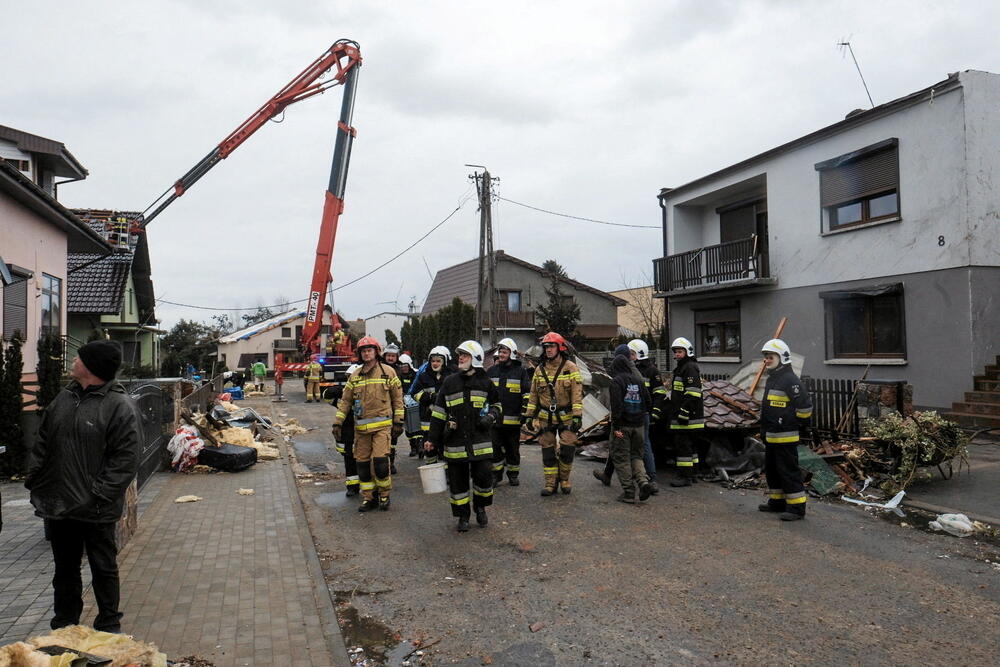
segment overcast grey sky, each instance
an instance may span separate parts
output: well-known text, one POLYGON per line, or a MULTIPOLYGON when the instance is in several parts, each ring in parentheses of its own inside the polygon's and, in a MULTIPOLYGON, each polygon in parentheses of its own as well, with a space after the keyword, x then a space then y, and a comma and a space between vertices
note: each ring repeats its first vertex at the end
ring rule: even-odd
MULTIPOLYGON (((402 249, 447 215, 470 190, 465 163, 486 164, 498 178, 500 195, 547 209, 609 221, 658 225, 657 193, 839 120, 868 102, 852 62, 834 44, 850 36, 876 104, 907 94, 963 69, 1000 70, 996 39, 1000 4, 993 2, 593 2, 281 2, 250 0, 31 3, 0 0, 5 28, 0 123, 62 141, 91 172, 88 180, 62 187, 60 200, 68 206, 142 210, 242 121, 339 37, 357 40, 363 55, 354 121, 358 130, 334 261, 334 286, 351 280, 402 249)), ((288 109, 283 124, 268 124, 157 219, 148 230, 157 296, 171 301, 221 307, 249 307, 307 295, 342 91, 337 89, 288 109)), ((577 279, 608 291, 649 281, 652 259, 663 254, 658 230, 616 228, 565 220, 500 202, 494 211, 496 246, 535 264, 554 257, 577 279)), ((478 217, 473 199, 441 229, 389 267, 335 295, 335 306, 349 317, 365 317, 425 297, 435 270, 472 258, 478 250, 478 217)), ((211 313, 159 304, 156 312, 166 327, 183 317, 207 320, 211 313)))

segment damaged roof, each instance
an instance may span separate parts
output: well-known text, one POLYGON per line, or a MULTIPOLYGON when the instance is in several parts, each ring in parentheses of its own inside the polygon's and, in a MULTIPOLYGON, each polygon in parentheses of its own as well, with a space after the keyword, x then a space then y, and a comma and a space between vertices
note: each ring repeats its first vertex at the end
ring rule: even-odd
POLYGON ((69 253, 67 257, 68 270, 67 293, 67 312, 78 314, 116 314, 122 311, 129 275, 131 274, 136 297, 140 322, 152 324, 155 320, 155 300, 146 234, 132 234, 128 230, 143 217, 140 212, 105 209, 73 209, 74 213, 97 234, 105 238, 116 237, 113 246, 117 252, 103 258, 89 253, 69 253), (123 234, 111 233, 115 228, 126 229, 123 234))
POLYGON ((752 427, 758 423, 760 404, 740 387, 725 380, 703 381, 703 400, 704 414, 707 427, 724 429, 752 427), (723 395, 728 399, 742 406, 747 409, 740 408, 713 394, 712 392, 723 395))
POLYGON ((221 344, 231 343, 247 339, 275 328, 299 318, 305 317, 306 313, 306 309, 296 309, 275 316, 221 337, 217 340, 221 344))

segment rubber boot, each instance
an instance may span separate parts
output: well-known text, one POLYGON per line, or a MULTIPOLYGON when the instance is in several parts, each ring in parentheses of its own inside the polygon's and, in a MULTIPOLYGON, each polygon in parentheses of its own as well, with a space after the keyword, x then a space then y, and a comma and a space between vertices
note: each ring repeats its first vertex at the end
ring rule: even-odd
POLYGON ((558 465, 559 471, 560 490, 564 494, 570 494, 572 490, 570 479, 570 475, 572 468, 572 463, 568 464, 560 460, 558 465))
POLYGON ((768 499, 767 502, 758 505, 758 510, 762 512, 775 513, 783 513, 786 509, 786 504, 784 500, 768 499))
POLYGON ((387 497, 380 497, 378 502, 378 506, 379 510, 384 511, 388 511, 390 508, 390 497, 386 496, 387 497))
POLYGON ((373 498, 365 501, 358 507, 358 512, 369 512, 378 509, 379 505, 379 501, 373 498))
POLYGON ((347 487, 346 494, 347 497, 351 497, 359 495, 359 490, 358 485, 352 485, 347 487))
POLYGON ((785 511, 780 514, 779 518, 783 521, 795 521, 804 519, 805 513, 805 504, 799 504, 798 506, 792 505, 788 505, 785 511))
POLYGON ((486 527, 488 523, 488 517, 485 508, 479 508, 475 512, 477 522, 480 527, 486 527))
POLYGON ((508 473, 508 482, 510 486, 519 486, 520 482, 519 481, 519 477, 518 473, 508 473))
POLYGON ((558 477, 556 473, 549 473, 544 475, 544 485, 540 495, 544 496, 550 496, 554 495, 558 477))
POLYGON ((457 528, 456 526, 458 532, 466 532, 469 530, 470 526, 468 518, 462 517, 458 519, 457 528))

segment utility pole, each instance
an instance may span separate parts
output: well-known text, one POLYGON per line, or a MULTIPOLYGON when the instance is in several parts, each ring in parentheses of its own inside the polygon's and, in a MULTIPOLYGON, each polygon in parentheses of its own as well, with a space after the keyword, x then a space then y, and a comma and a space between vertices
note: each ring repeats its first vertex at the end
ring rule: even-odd
POLYGON ((484 171, 472 174, 468 177, 475 181, 479 198, 480 224, 480 235, 478 265, 478 295, 476 309, 476 337, 482 339, 483 330, 488 330, 488 338, 482 341, 487 349, 496 344, 496 323, 495 262, 492 229, 492 182, 500 180, 490 176, 489 171, 483 165, 465 165, 480 168, 484 171))

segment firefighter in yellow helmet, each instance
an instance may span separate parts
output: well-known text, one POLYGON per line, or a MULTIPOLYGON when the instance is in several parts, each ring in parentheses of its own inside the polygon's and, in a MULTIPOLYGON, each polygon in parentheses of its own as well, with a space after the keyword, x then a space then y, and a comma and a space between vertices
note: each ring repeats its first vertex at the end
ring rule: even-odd
POLYGON ((544 485, 541 496, 551 496, 555 494, 557 483, 564 494, 571 493, 570 477, 578 439, 577 434, 582 426, 583 403, 582 396, 582 378, 578 368, 569 358, 568 344, 564 337, 554 332, 549 332, 541 340, 543 355, 532 377, 528 401, 525 410, 525 417, 531 420, 531 429, 538 434, 538 441, 542 450, 544 485))

